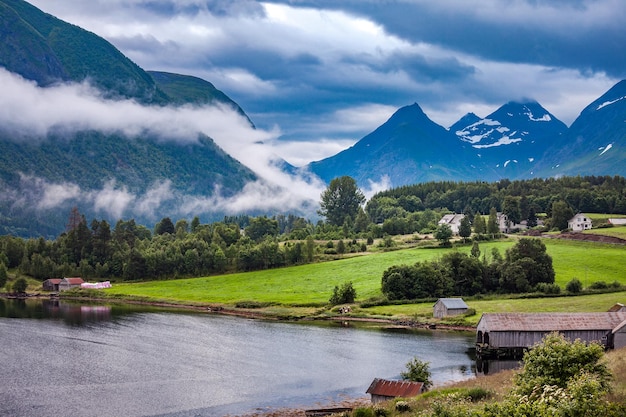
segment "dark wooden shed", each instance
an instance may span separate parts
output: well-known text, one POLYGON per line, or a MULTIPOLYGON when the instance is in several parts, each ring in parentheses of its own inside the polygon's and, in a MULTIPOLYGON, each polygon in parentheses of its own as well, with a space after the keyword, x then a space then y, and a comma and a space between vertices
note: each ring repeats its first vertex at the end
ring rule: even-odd
POLYGON ((60 291, 67 290, 78 287, 79 288, 84 281, 82 278, 78 277, 69 277, 71 278, 66 277, 61 280, 59 284, 59 289, 60 291))
POLYGON ((462 298, 439 298, 433 307, 433 316, 436 318, 442 318, 447 316, 451 316, 465 314, 469 308, 462 298))
POLYGON ((45 291, 59 291, 59 284, 63 281, 59 278, 52 278, 45 280, 42 284, 42 289, 45 291))
POLYGON ((484 313, 477 326, 476 343, 477 353, 482 356, 516 356, 535 345, 541 342, 546 335, 552 332, 562 333, 566 338, 572 341, 578 339, 588 343, 597 342, 608 348, 614 348, 614 332, 626 319, 626 312, 606 312, 602 313, 484 313))
POLYGON ((376 403, 389 400, 398 397, 407 398, 417 396, 425 391, 424 384, 420 382, 389 380, 375 378, 366 392, 371 395, 371 399, 372 403, 376 403))

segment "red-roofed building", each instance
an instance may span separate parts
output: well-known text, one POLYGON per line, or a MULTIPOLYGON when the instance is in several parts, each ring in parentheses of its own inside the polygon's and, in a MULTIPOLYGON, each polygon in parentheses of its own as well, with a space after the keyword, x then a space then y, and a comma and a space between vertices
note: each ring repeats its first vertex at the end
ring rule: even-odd
POLYGON ((80 288, 81 284, 85 282, 84 281, 83 279, 79 277, 72 277, 68 278, 66 277, 61 280, 59 284, 59 291, 68 290, 72 288, 80 288))
POLYGON ((59 285, 62 280, 63 279, 57 278, 52 278, 45 280, 42 284, 42 289, 45 291, 59 291, 59 285))
POLYGON ((425 391, 424 384, 420 382, 389 380, 375 378, 366 392, 371 395, 371 399, 372 403, 376 403, 389 400, 398 397, 407 398, 416 396, 423 393, 425 391))

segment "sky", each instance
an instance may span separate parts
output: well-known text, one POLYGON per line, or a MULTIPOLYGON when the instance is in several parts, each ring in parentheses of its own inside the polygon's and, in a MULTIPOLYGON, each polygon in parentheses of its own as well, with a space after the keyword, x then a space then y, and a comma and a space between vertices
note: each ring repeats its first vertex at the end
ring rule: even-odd
POLYGON ((298 167, 345 149, 386 121, 398 108, 417 102, 434 121, 447 128, 469 111, 484 117, 510 100, 534 99, 569 126, 583 109, 626 75, 626 8, 621 0, 281 0, 260 2, 249 0, 42 0, 29 1, 49 13, 104 37, 144 69, 166 71, 197 76, 209 81, 237 102, 259 128, 274 133, 273 147, 277 154, 298 167))
MULTIPOLYGON (((569 126, 587 105, 626 76, 626 8, 620 0, 268 0, 29 0, 36 7, 105 38, 142 68, 191 75, 208 80, 239 104, 257 127, 251 130, 247 120, 228 108, 149 108, 129 100, 111 102, 85 82, 42 88, 1 69, 0 125, 41 135, 52 130, 94 128, 133 135, 148 130, 165 140, 190 141, 200 132, 207 134, 228 153, 252 169, 260 177, 233 198, 175 195, 169 182, 155 184, 142 195, 134 195, 122 186, 108 181, 100 190, 82 190, 75 184, 46 182, 40 178, 24 176, 22 182, 41 194, 36 201, 41 208, 53 208, 69 201, 89 201, 97 209, 119 218, 131 212, 154 213, 169 199, 177 198, 180 217, 211 210, 233 213, 255 210, 278 211, 307 209, 312 215, 326 185, 308 177, 286 174, 274 165, 278 157, 298 167, 334 155, 380 126, 398 109, 417 102, 431 119, 447 128, 470 111, 483 118, 511 100, 535 100, 569 126)), ((367 197, 388 185, 382 174, 379 182, 360 185, 367 197)))

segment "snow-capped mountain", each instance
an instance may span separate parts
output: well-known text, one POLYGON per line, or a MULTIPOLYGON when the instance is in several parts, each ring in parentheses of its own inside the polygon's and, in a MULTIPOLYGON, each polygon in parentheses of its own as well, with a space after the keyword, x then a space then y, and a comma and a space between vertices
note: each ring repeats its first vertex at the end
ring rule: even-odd
POLYGON ((356 179, 361 186, 367 187, 369 182, 380 182, 386 179, 391 187, 422 182, 448 180, 466 180, 478 178, 493 178, 492 173, 485 174, 480 160, 470 146, 459 141, 455 135, 430 119, 416 103, 399 109, 382 125, 359 141, 354 146, 326 159, 311 163, 308 167, 311 171, 327 182, 338 176, 349 175, 356 179))
POLYGON ((565 135, 548 150, 542 159, 538 173, 542 176, 583 175, 626 175, 626 79, 618 83, 600 97, 585 108, 571 126, 565 135))
POLYGON ((494 112, 482 119, 473 114, 467 115, 450 127, 450 131, 456 134, 462 142, 469 144, 479 156, 488 169, 492 169, 501 177, 517 177, 524 174, 533 175, 533 168, 538 160, 552 144, 555 139, 559 139, 562 134, 567 131, 567 126, 535 101, 511 102, 504 105, 494 112))

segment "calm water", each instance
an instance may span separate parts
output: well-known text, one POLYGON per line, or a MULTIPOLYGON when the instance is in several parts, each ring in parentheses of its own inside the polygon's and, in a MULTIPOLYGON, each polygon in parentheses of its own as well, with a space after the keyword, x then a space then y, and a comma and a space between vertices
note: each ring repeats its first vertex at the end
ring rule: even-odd
POLYGON ((366 389, 375 377, 394 379, 405 369, 405 364, 415 356, 429 362, 435 383, 472 378, 474 363, 467 352, 473 344, 474 335, 470 333, 388 331, 342 327, 338 324, 314 325, 262 321, 203 314, 185 314, 101 306, 86 306, 30 300, 28 304, 17 301, 0 299, 0 416, 222 416, 280 407, 317 407, 346 397, 364 397, 366 389))

